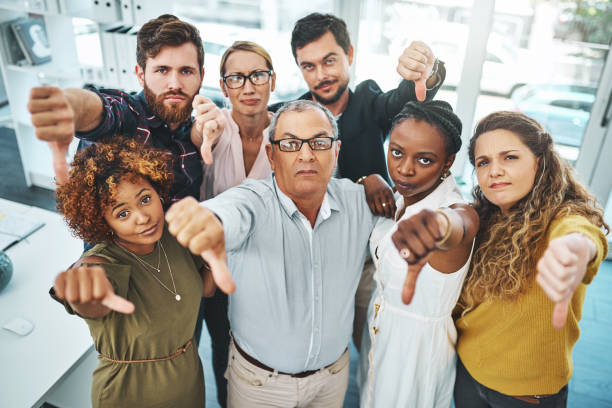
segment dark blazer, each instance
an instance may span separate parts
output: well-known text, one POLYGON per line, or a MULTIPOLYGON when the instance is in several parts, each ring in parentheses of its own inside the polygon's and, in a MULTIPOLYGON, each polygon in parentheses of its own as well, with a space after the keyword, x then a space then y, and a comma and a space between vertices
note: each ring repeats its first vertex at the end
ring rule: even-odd
MULTIPOLYGON (((379 174, 390 184, 383 145, 388 136, 393 118, 398 114, 407 101, 417 101, 413 81, 402 80, 398 87, 387 92, 383 92, 375 81, 367 80, 357 85, 354 91, 349 91, 349 101, 345 110, 337 120, 339 131, 339 137, 342 142, 339 155, 338 170, 339 177, 348 178, 354 181, 363 176, 375 173, 379 174)), ((433 99, 444 79, 445 75, 444 64, 440 64, 439 74, 442 79, 437 87, 427 92, 427 100, 433 99)), ((270 106, 269 110, 275 112, 284 104, 280 102, 270 106)), ((312 100, 311 92, 308 92, 298 98, 312 100)))

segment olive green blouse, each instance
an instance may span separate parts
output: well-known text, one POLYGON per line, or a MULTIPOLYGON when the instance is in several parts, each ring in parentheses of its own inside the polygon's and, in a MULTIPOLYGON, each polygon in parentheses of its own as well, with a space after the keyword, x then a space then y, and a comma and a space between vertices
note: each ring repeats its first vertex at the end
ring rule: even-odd
MULTIPOLYGON (((131 314, 123 314, 113 311, 101 319, 85 319, 89 327, 100 362, 93 375, 92 404, 94 408, 113 407, 203 407, 205 403, 203 371, 196 344, 190 343, 184 352, 176 352, 193 338, 202 291, 202 281, 199 271, 203 265, 203 259, 194 256, 171 235, 165 225, 162 237, 151 254, 139 256, 145 263, 155 266, 159 265, 159 272, 137 260, 133 255, 114 243, 101 243, 82 255, 104 257, 109 263, 100 264, 104 269, 117 294, 134 303, 135 311, 131 314), (154 274, 167 288, 174 291, 168 264, 169 262, 177 292, 181 298, 178 302, 174 293, 165 288, 155 279, 154 274), (143 362, 114 362, 109 360, 158 360, 143 362), (168 259, 168 263, 161 249, 162 245, 168 259)), ((74 313, 68 306, 69 312, 74 313)))

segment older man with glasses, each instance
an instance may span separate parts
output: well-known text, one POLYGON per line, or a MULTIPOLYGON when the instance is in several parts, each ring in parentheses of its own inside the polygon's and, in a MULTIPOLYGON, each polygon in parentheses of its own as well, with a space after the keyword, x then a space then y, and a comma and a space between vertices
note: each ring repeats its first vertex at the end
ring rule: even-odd
POLYGON ((363 187, 348 180, 331 178, 337 163, 340 144, 336 122, 328 110, 315 102, 302 100, 288 103, 275 114, 270 125, 270 144, 265 147, 274 174, 266 180, 250 180, 200 204, 190 198, 174 205, 167 213, 169 229, 181 243, 208 260, 223 290, 231 290, 236 280, 235 292, 230 296, 229 315, 233 338, 228 365, 228 407, 304 407, 341 407, 348 383, 349 354, 347 349, 352 331, 355 292, 360 278, 368 241, 376 219, 367 205, 363 187), (230 274, 220 278, 225 264, 226 250, 230 274))

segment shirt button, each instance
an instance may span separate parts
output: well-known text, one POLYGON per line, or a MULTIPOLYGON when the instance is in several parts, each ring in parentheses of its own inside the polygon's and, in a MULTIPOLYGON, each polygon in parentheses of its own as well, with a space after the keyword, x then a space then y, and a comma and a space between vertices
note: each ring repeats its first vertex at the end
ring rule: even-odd
POLYGON ((319 329, 318 328, 314 328, 314 332, 317 333, 319 332, 319 329))
POLYGON ((315 296, 315 301, 319 301, 319 296, 315 296))

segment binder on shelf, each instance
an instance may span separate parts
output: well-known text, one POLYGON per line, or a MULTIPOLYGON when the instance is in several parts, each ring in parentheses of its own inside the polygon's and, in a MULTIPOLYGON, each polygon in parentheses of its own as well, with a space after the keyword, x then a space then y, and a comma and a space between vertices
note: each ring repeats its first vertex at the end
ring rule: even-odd
POLYGON ((124 27, 121 25, 117 25, 101 30, 100 33, 100 38, 104 70, 104 81, 107 86, 113 86, 118 87, 120 82, 119 79, 119 69, 116 49, 115 48, 114 33, 124 27))
POLYGON ((15 65, 19 66, 28 64, 28 61, 18 41, 12 28, 12 24, 25 19, 15 19, 13 20, 7 21, 0 24, 0 46, 3 56, 5 62, 10 65, 15 65))
POLYGON ((116 51, 118 78, 118 87, 122 89, 126 89, 130 87, 130 70, 128 62, 130 60, 135 60, 134 56, 130 59, 126 61, 128 57, 126 49, 129 47, 127 33, 132 27, 128 26, 124 26, 112 33, 114 46, 116 51))
POLYGON ((92 16, 95 21, 102 23, 114 23, 121 20, 121 16, 122 4, 121 0, 107 0, 103 1, 97 0, 89 0, 92 5, 92 16))
POLYGON ((129 25, 131 25, 135 24, 134 14, 133 7, 133 1, 131 0, 121 0, 121 18, 124 24, 129 25))
POLYGON ((12 23, 11 26, 18 42, 30 65, 39 65, 51 61, 51 49, 47 37, 45 23, 41 18, 35 17, 30 18, 22 19, 12 23))
POLYGON ((133 0, 134 24, 138 25, 142 25, 151 19, 155 18, 167 12, 168 4, 161 1, 157 1, 133 0))

